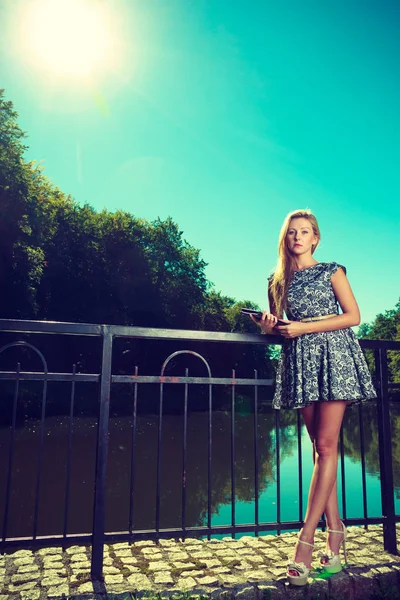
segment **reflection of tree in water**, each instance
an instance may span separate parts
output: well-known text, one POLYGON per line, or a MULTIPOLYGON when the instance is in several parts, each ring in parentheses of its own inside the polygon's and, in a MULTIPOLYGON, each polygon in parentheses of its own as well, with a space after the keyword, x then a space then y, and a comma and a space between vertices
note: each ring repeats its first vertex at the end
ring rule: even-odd
MULTIPOLYGON (((365 457, 366 469, 369 474, 377 476, 380 472, 378 427, 376 403, 374 401, 363 406, 363 416, 364 438, 365 445, 364 449, 365 457)), ((361 462, 361 456, 360 429, 358 408, 354 407, 346 411, 344 426, 344 447, 346 455, 355 462, 361 462)), ((400 405, 398 402, 391 404, 391 429, 393 461, 393 472, 395 493, 397 498, 400 498, 400 405)))
MULTIPOLYGON (((204 412, 192 412, 188 414, 186 500, 186 527, 201 525, 207 523, 208 479, 208 414, 204 412)), ((155 511, 158 419, 153 415, 149 416, 141 415, 138 419, 138 427, 136 448, 134 500, 134 529, 155 528, 155 511)), ((163 419, 163 434, 161 468, 161 495, 160 528, 181 527, 182 511, 182 477, 183 415, 165 415, 163 419)), ((110 456, 108 468, 108 508, 107 531, 126 530, 128 521, 129 491, 129 480, 130 430, 127 422, 121 427, 121 419, 111 420, 110 433, 110 456)), ((212 494, 211 498, 212 514, 216 513, 220 504, 231 504, 231 411, 214 411, 212 422, 212 494)), ((235 472, 236 502, 252 502, 255 496, 254 447, 254 413, 242 409, 238 400, 235 422, 235 472)), ((258 417, 258 442, 259 464, 258 481, 259 495, 275 480, 275 412, 269 407, 261 407, 258 417)), ((297 434, 293 435, 296 416, 294 411, 281 412, 280 442, 281 446, 281 458, 292 453, 297 444, 297 434)), ((245 401, 244 405, 251 406, 252 402, 245 401)))

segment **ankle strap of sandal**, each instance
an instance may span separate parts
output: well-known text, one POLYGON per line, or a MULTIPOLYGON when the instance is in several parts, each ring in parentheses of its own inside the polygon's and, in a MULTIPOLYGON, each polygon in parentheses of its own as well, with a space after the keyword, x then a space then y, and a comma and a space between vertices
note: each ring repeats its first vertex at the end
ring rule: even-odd
POLYGON ((314 544, 309 543, 300 539, 301 538, 298 538, 298 542, 301 544, 306 545, 310 547, 314 548, 314 544))

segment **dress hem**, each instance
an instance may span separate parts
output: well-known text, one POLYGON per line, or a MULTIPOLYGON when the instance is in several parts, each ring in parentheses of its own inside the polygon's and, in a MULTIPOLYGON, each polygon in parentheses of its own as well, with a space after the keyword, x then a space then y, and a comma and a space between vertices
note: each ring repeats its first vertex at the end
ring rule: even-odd
POLYGON ((310 406, 315 403, 322 402, 330 402, 332 403, 340 401, 341 402, 346 402, 350 405, 359 405, 367 402, 373 400, 377 400, 379 396, 371 396, 371 397, 355 399, 332 399, 326 400, 322 399, 311 401, 307 403, 291 405, 287 404, 278 406, 275 406, 272 402, 272 406, 275 410, 286 409, 301 409, 310 406))

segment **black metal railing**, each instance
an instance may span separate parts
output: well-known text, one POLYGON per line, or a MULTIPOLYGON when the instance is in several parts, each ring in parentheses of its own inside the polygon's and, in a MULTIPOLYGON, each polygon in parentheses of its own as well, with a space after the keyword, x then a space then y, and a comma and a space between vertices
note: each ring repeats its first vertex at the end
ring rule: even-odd
MULTIPOLYGON (((192 350, 180 350, 171 354, 165 359, 160 375, 139 375, 137 366, 131 375, 112 374, 113 346, 116 339, 177 341, 187 343, 202 342, 267 345, 280 343, 281 339, 270 336, 117 326, 8 320, 0 320, 0 331, 8 337, 8 342, 0 347, 0 362, 10 348, 28 349, 40 357, 41 370, 22 371, 19 362, 14 369, 0 370, 0 382, 14 382, 7 471, 5 476, 5 495, 0 548, 3 552, 9 548, 92 543, 91 575, 95 579, 102 579, 103 553, 104 544, 116 541, 211 535, 251 532, 257 535, 261 532, 295 529, 303 524, 303 493, 301 423, 299 411, 296 416, 298 467, 298 521, 281 521, 280 432, 280 411, 275 411, 276 501, 276 522, 260 522, 259 503, 259 390, 264 387, 271 388, 275 381, 270 378, 259 378, 255 370, 253 378, 237 378, 234 370, 230 378, 212 376, 211 368, 203 356, 192 350), (32 535, 12 537, 7 534, 12 489, 17 411, 21 383, 27 381, 42 382, 40 416, 40 431, 35 484, 32 535), (62 533, 55 535, 38 535, 38 516, 41 494, 47 395, 50 382, 61 382, 70 387, 66 473, 62 533), (98 386, 99 397, 93 507, 93 525, 91 533, 68 534, 71 476, 71 452, 73 444, 74 412, 77 385, 90 383, 98 386), (114 383, 132 387, 132 422, 129 485, 129 514, 126 531, 110 532, 105 531, 106 513, 106 491, 111 389, 114 383), (139 386, 157 384, 159 388, 156 472, 155 528, 138 530, 133 527, 135 511, 134 499, 138 393, 139 386), (162 444, 163 436, 163 408, 165 385, 183 386, 183 421, 181 495, 182 506, 180 527, 162 528, 160 518, 162 444), (192 386, 206 386, 208 396, 207 447, 207 523, 200 526, 187 525, 187 500, 188 389, 192 386), (226 526, 212 526, 213 424, 213 392, 217 386, 231 386, 230 468, 231 472, 231 524, 226 526), (235 484, 236 438, 235 419, 237 389, 241 386, 253 387, 254 439, 254 522, 246 525, 236 523, 235 504, 236 491, 235 484), (102 345, 101 367, 98 373, 79 373, 74 366, 68 373, 49 371, 45 357, 32 342, 35 335, 48 334, 67 336, 89 336, 100 339, 102 345), (189 376, 187 368, 184 377, 164 375, 169 362, 178 355, 189 353, 204 364, 206 377, 189 376), (28 333, 29 341, 19 339, 28 333)), ((358 405, 360 436, 363 507, 361 517, 349 518, 347 514, 343 432, 340 438, 340 453, 343 520, 352 525, 363 525, 383 523, 384 548, 396 555, 396 524, 400 517, 395 511, 389 400, 390 392, 400 390, 400 385, 388 382, 387 350, 400 350, 400 342, 369 340, 361 340, 362 347, 373 351, 375 358, 375 381, 378 392, 377 403, 382 516, 368 517, 363 408, 358 405)))

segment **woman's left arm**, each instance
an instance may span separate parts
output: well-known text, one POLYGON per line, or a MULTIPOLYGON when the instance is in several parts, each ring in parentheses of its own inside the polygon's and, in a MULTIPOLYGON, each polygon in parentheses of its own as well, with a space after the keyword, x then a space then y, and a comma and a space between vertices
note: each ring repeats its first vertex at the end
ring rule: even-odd
POLYGON ((300 335, 321 332, 332 331, 356 326, 360 324, 360 314, 358 305, 352 291, 348 280, 343 270, 340 267, 331 278, 331 282, 333 290, 343 313, 337 316, 319 321, 305 322, 291 322, 287 327, 281 326, 276 328, 284 337, 289 338, 297 337, 300 335))

